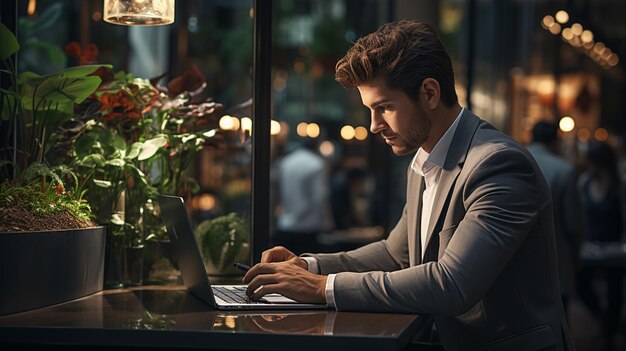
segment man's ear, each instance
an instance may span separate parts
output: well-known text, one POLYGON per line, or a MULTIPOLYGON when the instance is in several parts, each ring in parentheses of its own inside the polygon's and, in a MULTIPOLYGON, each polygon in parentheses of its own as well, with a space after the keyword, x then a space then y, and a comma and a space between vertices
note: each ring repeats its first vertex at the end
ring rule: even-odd
POLYGON ((420 100, 421 104, 424 108, 435 109, 439 105, 441 92, 439 82, 433 78, 425 78, 422 83, 420 90, 420 100))

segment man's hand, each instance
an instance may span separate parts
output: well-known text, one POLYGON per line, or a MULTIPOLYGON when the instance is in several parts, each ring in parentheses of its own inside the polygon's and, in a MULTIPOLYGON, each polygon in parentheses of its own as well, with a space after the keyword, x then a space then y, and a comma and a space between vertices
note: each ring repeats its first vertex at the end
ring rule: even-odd
POLYGON ((284 262, 289 262, 303 268, 304 270, 308 269, 308 263, 284 247, 280 246, 276 246, 263 252, 261 258, 261 263, 284 262))
MULTIPOLYGON (((295 262, 293 256, 286 261, 270 263, 260 263, 252 267, 243 278, 243 283, 248 284, 247 293, 252 299, 257 300, 261 299, 264 295, 272 293, 278 293, 299 302, 308 303, 326 303, 325 290, 327 277, 311 273, 295 262)), ((294 256, 297 260, 302 260, 287 250, 282 248, 287 252, 294 256)))

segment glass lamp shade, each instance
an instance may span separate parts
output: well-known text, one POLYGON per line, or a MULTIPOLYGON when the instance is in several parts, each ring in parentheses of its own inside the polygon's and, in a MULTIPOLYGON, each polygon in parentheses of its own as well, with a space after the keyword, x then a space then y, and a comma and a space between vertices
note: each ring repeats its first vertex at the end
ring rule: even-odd
POLYGON ((142 26, 163 25, 174 23, 175 5, 175 0, 104 0, 104 21, 115 24, 124 25, 138 25, 142 26))

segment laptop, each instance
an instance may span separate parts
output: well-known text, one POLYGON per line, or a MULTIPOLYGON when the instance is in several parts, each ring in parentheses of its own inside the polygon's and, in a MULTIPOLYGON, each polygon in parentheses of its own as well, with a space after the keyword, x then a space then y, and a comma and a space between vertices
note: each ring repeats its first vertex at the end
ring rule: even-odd
POLYGON ((184 284, 188 291, 212 307, 219 310, 273 310, 296 309, 328 309, 326 304, 316 304, 300 303, 294 300, 278 294, 267 294, 259 301, 250 300, 246 294, 246 285, 211 285, 208 276, 183 199, 176 196, 159 195, 157 199, 160 207, 161 216, 166 226, 181 273, 184 284))

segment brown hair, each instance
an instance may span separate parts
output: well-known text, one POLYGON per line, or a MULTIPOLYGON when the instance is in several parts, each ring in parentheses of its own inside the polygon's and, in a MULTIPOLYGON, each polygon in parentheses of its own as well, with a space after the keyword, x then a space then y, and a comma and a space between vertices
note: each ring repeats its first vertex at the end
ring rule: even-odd
POLYGON ((411 98, 417 97, 422 83, 425 78, 432 78, 438 81, 441 91, 441 99, 448 108, 457 102, 457 97, 454 86, 454 75, 450 58, 443 44, 439 39, 434 29, 428 24, 411 20, 401 20, 401 21, 384 24, 377 31, 359 39, 336 64, 336 80, 346 88, 352 88, 372 80, 380 76, 384 76, 389 87, 402 90, 411 98))

